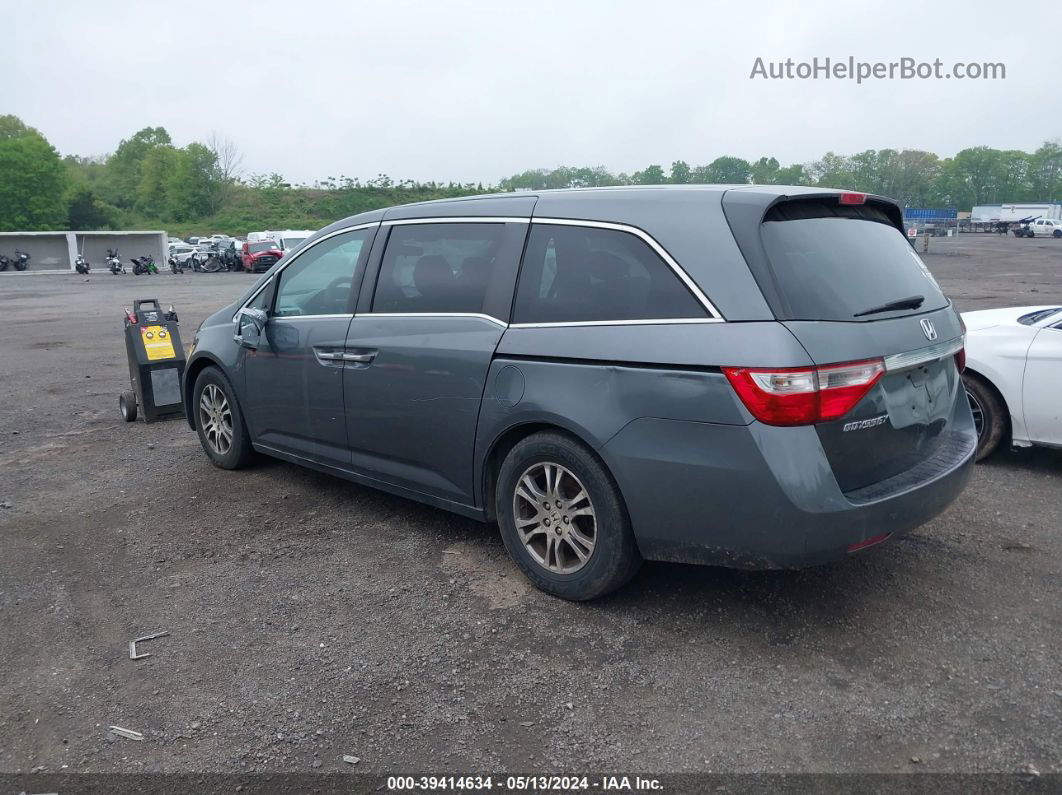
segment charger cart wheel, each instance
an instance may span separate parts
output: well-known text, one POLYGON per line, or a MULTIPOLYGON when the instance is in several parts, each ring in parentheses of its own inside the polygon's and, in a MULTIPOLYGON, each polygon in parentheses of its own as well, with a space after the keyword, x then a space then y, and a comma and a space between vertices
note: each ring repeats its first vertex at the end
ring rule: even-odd
POLYGON ((136 420, 138 412, 136 397, 132 390, 121 393, 119 400, 119 404, 122 415, 126 422, 132 422, 136 420))

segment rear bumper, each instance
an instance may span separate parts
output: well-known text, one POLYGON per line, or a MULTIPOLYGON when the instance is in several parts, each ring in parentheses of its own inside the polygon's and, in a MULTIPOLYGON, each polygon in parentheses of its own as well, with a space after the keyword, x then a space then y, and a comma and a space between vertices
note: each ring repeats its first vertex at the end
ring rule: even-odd
POLYGON ((643 418, 629 424, 600 450, 623 491, 641 553, 646 559, 752 568, 803 568, 848 556, 851 547, 886 536, 894 539, 931 520, 954 502, 969 480, 977 440, 971 420, 966 428, 961 413, 940 453, 905 475, 847 495, 841 492, 813 427, 781 428, 761 425, 737 426, 643 418))

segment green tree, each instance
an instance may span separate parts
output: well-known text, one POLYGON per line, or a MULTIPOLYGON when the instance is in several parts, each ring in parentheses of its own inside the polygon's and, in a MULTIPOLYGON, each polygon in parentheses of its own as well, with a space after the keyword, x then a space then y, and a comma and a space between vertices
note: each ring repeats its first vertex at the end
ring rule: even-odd
POLYGON ((850 158, 836 154, 832 152, 828 152, 819 160, 806 165, 806 176, 814 185, 826 187, 849 187, 853 185, 853 166, 850 158))
POLYGON ((137 187, 136 196, 136 208, 149 217, 162 217, 167 211, 169 206, 167 190, 175 174, 180 157, 177 149, 167 145, 153 147, 145 156, 140 167, 140 181, 137 187))
POLYGON ((1049 201, 1062 199, 1062 146, 1057 140, 1046 142, 1030 156, 1030 186, 1035 200, 1049 201))
POLYGON ((175 150, 176 160, 165 187, 169 212, 175 221, 183 221, 199 219, 216 211, 222 185, 216 157, 205 145, 192 143, 182 150, 175 150))
POLYGON ((86 185, 81 185, 70 191, 68 195, 68 228, 72 230, 90 230, 114 228, 117 215, 117 208, 107 204, 98 196, 94 190, 86 185))
POLYGON ((766 185, 773 184, 777 184, 777 176, 780 168, 779 161, 773 157, 761 157, 755 163, 751 164, 751 178, 753 183, 766 185))
POLYGON ((722 156, 713 161, 704 168, 702 181, 714 184, 741 184, 748 183, 752 176, 752 169, 748 161, 737 157, 729 156, 722 156))
POLYGON ((107 162, 106 199, 119 207, 131 207, 137 202, 137 191, 142 177, 141 170, 142 165, 149 152, 156 147, 173 145, 171 139, 167 131, 162 127, 145 127, 129 138, 121 141, 117 149, 107 162))
POLYGON ((661 165, 650 165, 643 171, 637 172, 632 176, 632 180, 635 184, 650 185, 666 184, 667 179, 661 165))
POLYGON ((57 152, 37 130, 27 126, 15 116, 1 116, 0 121, 0 230, 5 231, 62 229, 67 223, 66 204, 64 198, 66 172, 57 152))
POLYGON ((807 185, 810 181, 803 164, 794 164, 787 167, 782 168, 777 172, 775 184, 784 185, 807 185))
POLYGON ((673 184, 686 184, 691 182, 692 178, 692 170, 687 162, 680 160, 672 163, 669 182, 673 184))

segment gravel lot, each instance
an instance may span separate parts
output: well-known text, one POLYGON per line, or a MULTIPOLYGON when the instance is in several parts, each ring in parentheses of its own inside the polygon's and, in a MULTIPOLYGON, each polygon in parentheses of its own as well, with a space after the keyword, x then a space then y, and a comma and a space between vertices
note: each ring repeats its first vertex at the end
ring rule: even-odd
MULTIPOLYGON (((623 592, 591 604, 567 604, 531 589, 507 558, 496 529, 273 460, 239 473, 212 468, 184 422, 124 424, 116 397, 128 385, 120 311, 139 295, 176 303, 187 342, 202 318, 250 285, 249 277, 229 273, 117 277, 0 275, 0 473, 0 649, 0 771, 339 771, 348 753, 368 772, 788 771, 1062 771, 1062 451, 1003 452, 980 466, 960 503, 913 535, 842 563, 806 571, 753 573, 650 563, 623 592), (144 645, 152 658, 130 661, 128 640, 159 629, 172 634, 144 645), (143 743, 112 737, 112 723, 144 732, 143 743)), ((934 241, 926 261, 961 309, 1062 302, 1062 241, 968 236, 934 241)))

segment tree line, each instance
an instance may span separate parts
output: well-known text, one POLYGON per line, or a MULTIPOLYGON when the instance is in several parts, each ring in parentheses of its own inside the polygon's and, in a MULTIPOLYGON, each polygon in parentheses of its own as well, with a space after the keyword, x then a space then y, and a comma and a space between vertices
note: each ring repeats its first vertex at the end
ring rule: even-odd
POLYGON ((179 235, 220 232, 234 234, 269 228, 317 228, 345 216, 390 205, 488 192, 621 185, 711 183, 801 184, 848 188, 889 196, 908 206, 970 208, 975 204, 1062 199, 1062 144, 1047 141, 1034 152, 973 147, 946 159, 922 150, 869 150, 852 155, 827 154, 815 161, 784 166, 768 155, 753 161, 726 155, 698 167, 679 159, 667 169, 657 164, 629 174, 611 172, 605 166, 532 169, 501 179, 498 185, 393 180, 382 174, 363 182, 357 178, 331 176, 310 184, 290 184, 280 173, 244 175, 238 146, 217 136, 178 148, 164 127, 146 127, 119 142, 113 153, 97 156, 61 155, 39 131, 11 116, 0 116, 0 231, 71 229, 164 229, 179 235))
POLYGON ((921 150, 868 150, 852 155, 840 155, 830 152, 814 162, 782 166, 776 158, 767 156, 751 161, 724 155, 705 165, 691 166, 685 161, 675 161, 667 171, 659 164, 631 173, 613 173, 603 166, 527 170, 500 181, 501 190, 538 190, 551 188, 693 183, 805 185, 852 189, 887 196, 910 207, 952 207, 966 211, 979 204, 1062 200, 1062 144, 1050 140, 1031 153, 1015 150, 1000 150, 982 146, 965 149, 949 159, 921 150))

